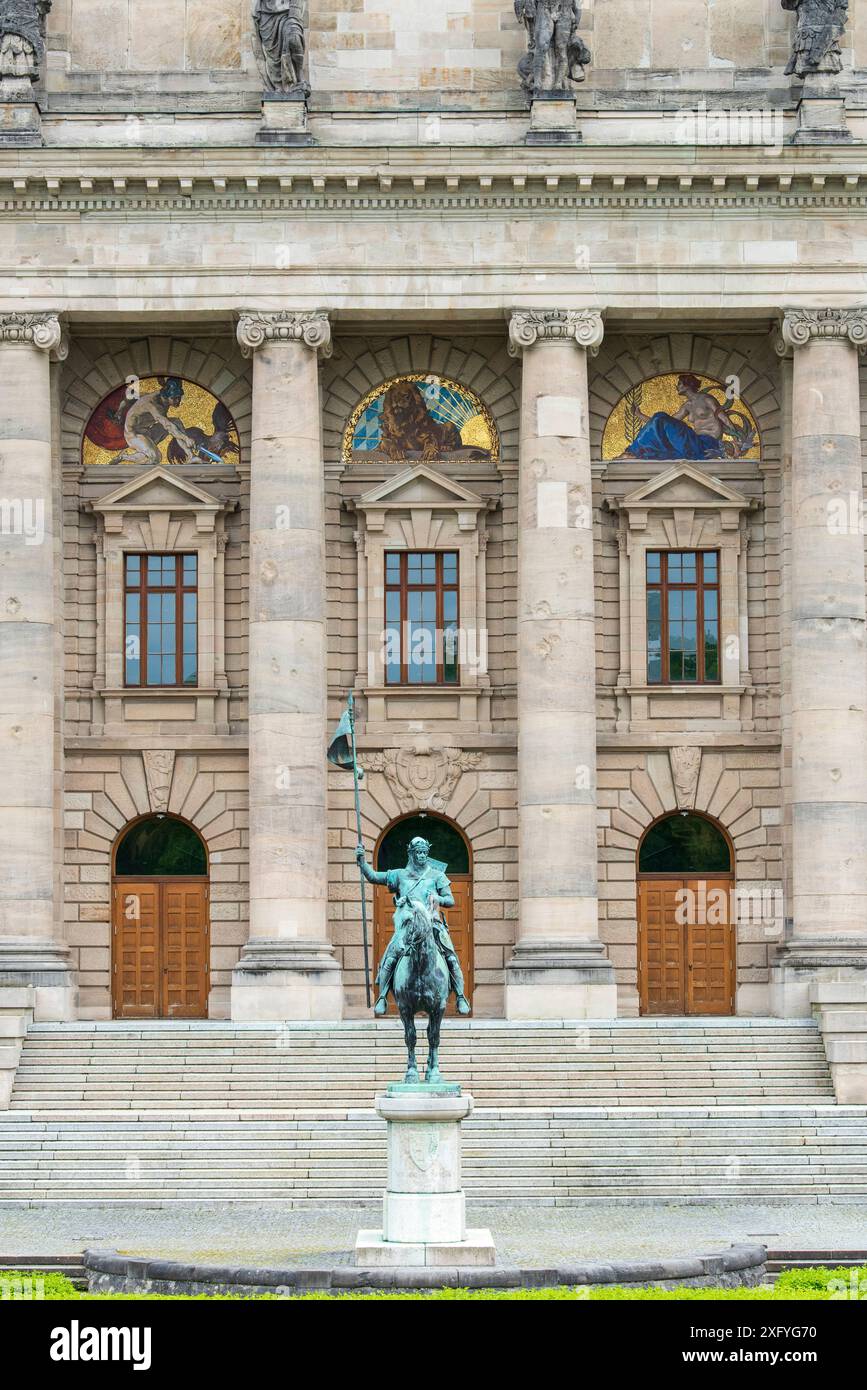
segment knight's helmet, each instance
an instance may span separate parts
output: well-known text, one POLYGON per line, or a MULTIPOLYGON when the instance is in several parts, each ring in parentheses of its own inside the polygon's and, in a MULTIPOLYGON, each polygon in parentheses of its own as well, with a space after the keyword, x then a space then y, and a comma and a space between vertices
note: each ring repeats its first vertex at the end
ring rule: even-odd
POLYGON ((421 836, 417 836, 410 842, 409 849, 411 851, 416 847, 423 847, 429 855, 431 848, 431 842, 429 842, 421 836))

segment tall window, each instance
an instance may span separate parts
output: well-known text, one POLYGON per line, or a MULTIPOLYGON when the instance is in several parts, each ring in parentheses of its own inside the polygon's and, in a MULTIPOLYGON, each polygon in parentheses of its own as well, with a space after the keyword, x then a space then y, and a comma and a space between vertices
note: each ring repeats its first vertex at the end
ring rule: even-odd
POLYGON ((720 681, 719 626, 719 557, 717 552, 658 552, 647 552, 647 670, 649 683, 711 683, 720 681))
POLYGON ((457 684, 459 679, 458 644, 458 552, 402 552, 385 552, 385 602, 386 682, 390 684, 457 684))
POLYGON ((125 559, 125 683, 129 686, 195 686, 197 682, 197 556, 193 554, 126 554, 125 559))

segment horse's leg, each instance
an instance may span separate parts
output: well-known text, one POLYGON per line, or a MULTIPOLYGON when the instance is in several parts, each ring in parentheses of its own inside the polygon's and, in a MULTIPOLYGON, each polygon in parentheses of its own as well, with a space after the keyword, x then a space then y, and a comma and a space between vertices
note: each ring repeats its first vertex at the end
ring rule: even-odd
POLYGON ((438 1056, 440 1040, 440 1031, 443 1014, 443 1010, 441 1006, 428 1015, 428 1042, 429 1048, 426 1072, 426 1082, 434 1084, 439 1083, 441 1079, 438 1063, 438 1056))
POLYGON ((417 1035, 414 1017, 414 1012, 411 1005, 401 1005, 401 1015, 404 1027, 405 1039, 408 1055, 407 1067, 404 1082, 408 1084, 417 1084, 419 1080, 416 1057, 416 1051, 417 1035))

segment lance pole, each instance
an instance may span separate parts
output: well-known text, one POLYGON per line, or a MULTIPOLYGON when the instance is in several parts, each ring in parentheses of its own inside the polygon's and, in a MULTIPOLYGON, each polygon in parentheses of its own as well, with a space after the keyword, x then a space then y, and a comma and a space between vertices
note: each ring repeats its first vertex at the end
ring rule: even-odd
MULTIPOLYGON (((357 830, 357 844, 362 845, 359 780, 356 750, 354 700, 353 691, 348 693, 348 704, 353 772, 355 809, 357 830)), ((359 866, 361 897, 365 985, 367 1008, 371 1007, 371 992, 368 935, 366 907, 366 890, 364 873, 361 864, 359 866)))

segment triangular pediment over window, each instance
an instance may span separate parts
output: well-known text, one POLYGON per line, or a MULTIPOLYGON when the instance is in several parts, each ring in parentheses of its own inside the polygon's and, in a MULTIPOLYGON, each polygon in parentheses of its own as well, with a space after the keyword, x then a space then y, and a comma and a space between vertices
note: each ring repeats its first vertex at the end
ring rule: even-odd
POLYGON ((455 481, 442 475, 423 464, 419 464, 365 492, 355 503, 358 508, 393 506, 434 508, 439 507, 464 508, 488 506, 483 498, 455 481))
POLYGON ((156 466, 143 474, 130 480, 111 492, 104 495, 93 503, 93 510, 99 512, 173 509, 201 511, 206 510, 221 511, 224 504, 201 488, 160 466, 156 466))
POLYGON ((753 504, 751 500, 719 479, 687 463, 679 463, 650 480, 620 500, 618 505, 623 508, 638 507, 645 509, 650 508, 680 506, 721 508, 725 507, 750 508, 753 504))

